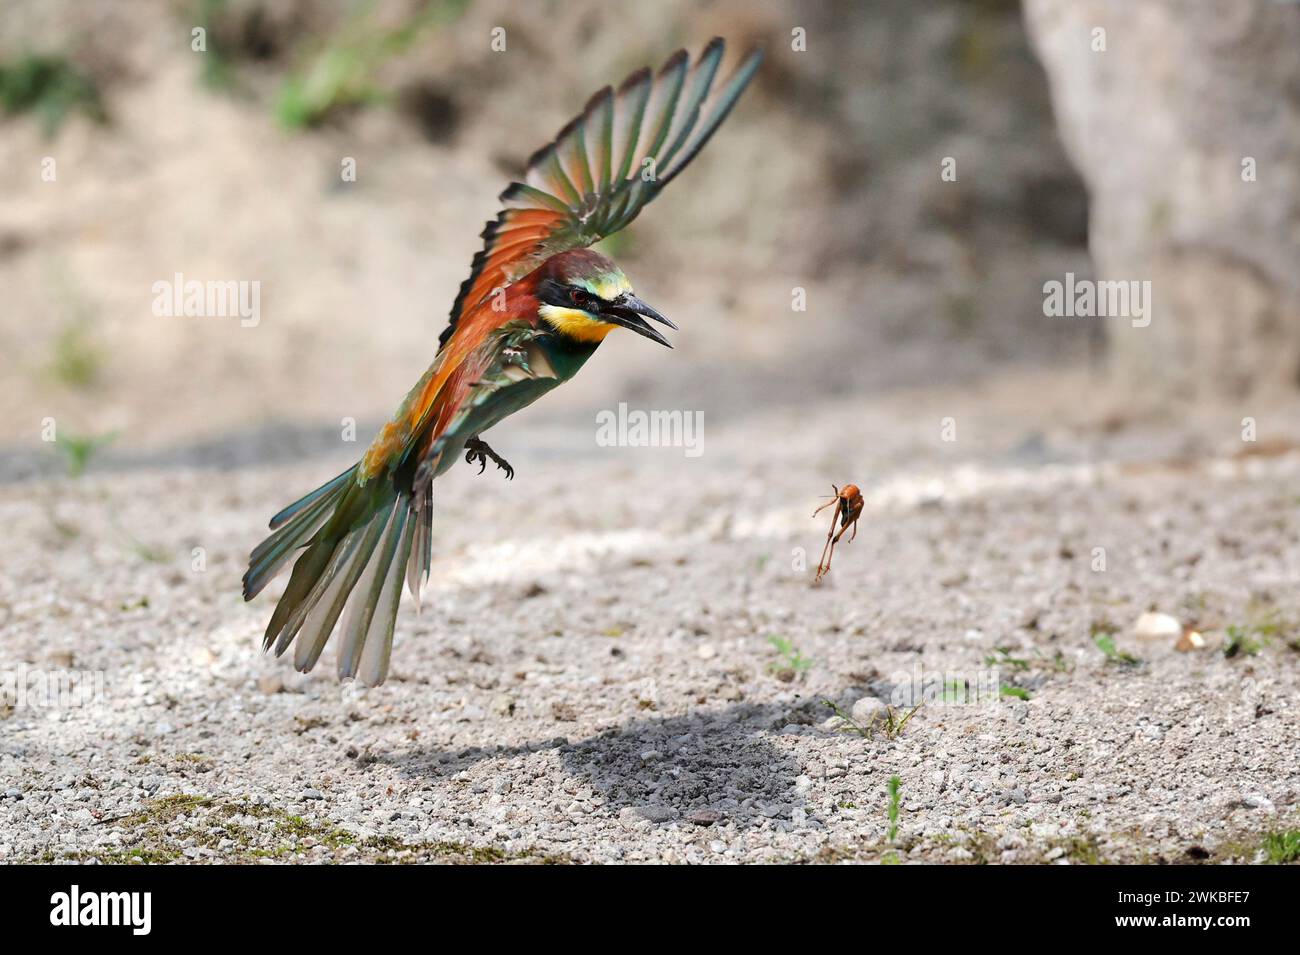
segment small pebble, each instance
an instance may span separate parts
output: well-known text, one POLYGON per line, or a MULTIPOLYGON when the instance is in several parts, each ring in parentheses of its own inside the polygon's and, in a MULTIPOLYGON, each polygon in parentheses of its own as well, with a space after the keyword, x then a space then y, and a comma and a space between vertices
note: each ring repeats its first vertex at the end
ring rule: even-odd
POLYGON ((1177 639, 1183 634, 1183 626, 1178 619, 1168 614, 1153 612, 1148 612, 1140 615, 1137 619, 1132 629, 1133 636, 1139 639, 1177 639))
POLYGON ((665 823, 675 818, 677 814, 675 810, 670 807, 649 805, 649 806, 635 807, 635 811, 644 819, 652 823, 665 823))
POLYGON ((281 692, 284 688, 284 683, 282 677, 277 673, 272 673, 264 675, 258 679, 257 685, 260 692, 267 695, 273 695, 281 692))
POLYGON ((877 720, 887 718, 888 707, 883 701, 873 696, 865 696, 855 702, 852 709, 852 717, 858 724, 865 727, 870 725, 877 720))

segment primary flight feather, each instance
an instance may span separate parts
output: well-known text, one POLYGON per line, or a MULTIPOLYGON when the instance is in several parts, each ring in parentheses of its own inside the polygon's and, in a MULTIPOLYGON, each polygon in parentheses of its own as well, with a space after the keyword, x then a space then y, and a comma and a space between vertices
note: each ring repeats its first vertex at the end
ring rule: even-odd
POLYGON ((724 83, 714 85, 725 44, 715 37, 692 64, 685 51, 678 51, 654 74, 640 69, 615 89, 602 88, 551 143, 530 157, 524 181, 512 183, 501 195, 502 210, 483 232, 484 244, 458 294, 433 363, 355 465, 274 516, 269 524, 273 532, 253 551, 243 580, 245 600, 252 600, 296 553, 291 577, 266 629, 263 646, 281 655, 293 645, 295 666, 304 672, 314 667, 331 635, 339 629, 338 675, 375 686, 387 677, 396 614, 404 581, 418 602, 431 563, 431 483, 463 456, 482 470, 489 458, 513 477, 513 469, 479 438, 484 431, 576 374, 610 331, 621 326, 667 346, 668 341, 650 322, 677 327, 634 294, 620 267, 587 247, 624 227, 693 159, 722 122, 758 68, 762 54, 752 51, 724 83))

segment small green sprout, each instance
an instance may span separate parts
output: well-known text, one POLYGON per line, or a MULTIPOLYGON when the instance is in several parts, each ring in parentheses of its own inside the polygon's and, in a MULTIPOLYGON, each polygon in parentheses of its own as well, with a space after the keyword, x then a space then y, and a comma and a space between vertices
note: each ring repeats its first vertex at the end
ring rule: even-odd
POLYGON ((894 775, 889 780, 887 786, 889 798, 887 813, 889 824, 887 839, 893 843, 897 838, 901 799, 900 795, 901 779, 898 775, 894 775))
POLYGON ((99 449, 108 445, 117 438, 117 431, 97 436, 93 435, 81 436, 69 434, 65 430, 59 433, 55 442, 56 447, 64 457, 67 476, 75 479, 83 474, 91 459, 99 449))
POLYGON ((58 332, 52 343, 52 356, 49 366, 50 373, 61 384, 77 390, 91 389, 100 383, 103 375, 104 357, 89 331, 86 322, 70 322, 58 332))
POLYGON ((100 94, 94 84, 65 58, 55 55, 26 54, 9 63, 0 63, 0 111, 10 115, 31 112, 40 118, 46 137, 53 137, 71 111, 78 110, 97 122, 104 122, 107 117, 100 94))
MULTIPOLYGON (((1254 656, 1258 654, 1263 649, 1264 643, 1251 634, 1252 628, 1228 626, 1225 632, 1227 638, 1223 647, 1223 656, 1230 659, 1242 655, 1254 656)), ((1252 632, 1258 633, 1257 629, 1252 632)))
POLYGON ((1069 662, 1062 651, 1058 649, 1054 653, 1050 665, 1055 672, 1068 672, 1071 668, 1069 662))
POLYGON ((1030 669, 1030 662, 1025 659, 1011 656, 1011 647, 994 647, 996 653, 985 656, 985 665, 992 667, 1007 667, 1016 671, 1024 671, 1030 669))
POLYGON ((1096 645, 1106 657, 1108 662, 1124 666, 1136 666, 1142 662, 1139 658, 1125 651, 1119 650, 1111 633, 1094 633, 1093 638, 1096 645))
MULTIPOLYGON (((896 843, 898 834, 901 799, 901 778, 895 774, 889 780, 887 784, 888 801, 887 806, 888 827, 887 832, 887 841, 892 844, 896 843)), ((881 865, 900 865, 900 859, 897 851, 892 849, 882 856, 881 865)))
POLYGON ((803 656, 788 639, 775 635, 770 635, 768 640, 781 658, 769 665, 769 670, 775 673, 788 672, 796 675, 806 673, 814 665, 812 660, 803 656))
POLYGON ((1300 861, 1300 830, 1293 829, 1281 831, 1272 831, 1265 834, 1261 843, 1261 847, 1270 863, 1277 864, 1283 864, 1300 861))

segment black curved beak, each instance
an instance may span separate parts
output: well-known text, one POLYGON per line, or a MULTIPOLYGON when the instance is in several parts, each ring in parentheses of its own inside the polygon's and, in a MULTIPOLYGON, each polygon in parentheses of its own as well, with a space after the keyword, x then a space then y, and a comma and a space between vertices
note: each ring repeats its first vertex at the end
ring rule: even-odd
POLYGON ((644 320, 648 318, 674 329, 679 328, 674 323, 659 313, 652 307, 634 295, 626 292, 604 307, 600 313, 601 317, 610 322, 629 329, 667 347, 672 347, 669 341, 656 329, 644 320))

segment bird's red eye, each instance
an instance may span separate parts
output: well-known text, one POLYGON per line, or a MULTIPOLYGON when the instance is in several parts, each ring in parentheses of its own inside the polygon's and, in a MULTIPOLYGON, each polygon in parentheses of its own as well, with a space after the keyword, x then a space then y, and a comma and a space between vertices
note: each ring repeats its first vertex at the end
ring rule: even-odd
POLYGON ((590 305, 592 296, 584 290, 574 288, 570 290, 570 296, 571 300, 575 306, 585 309, 590 305))

